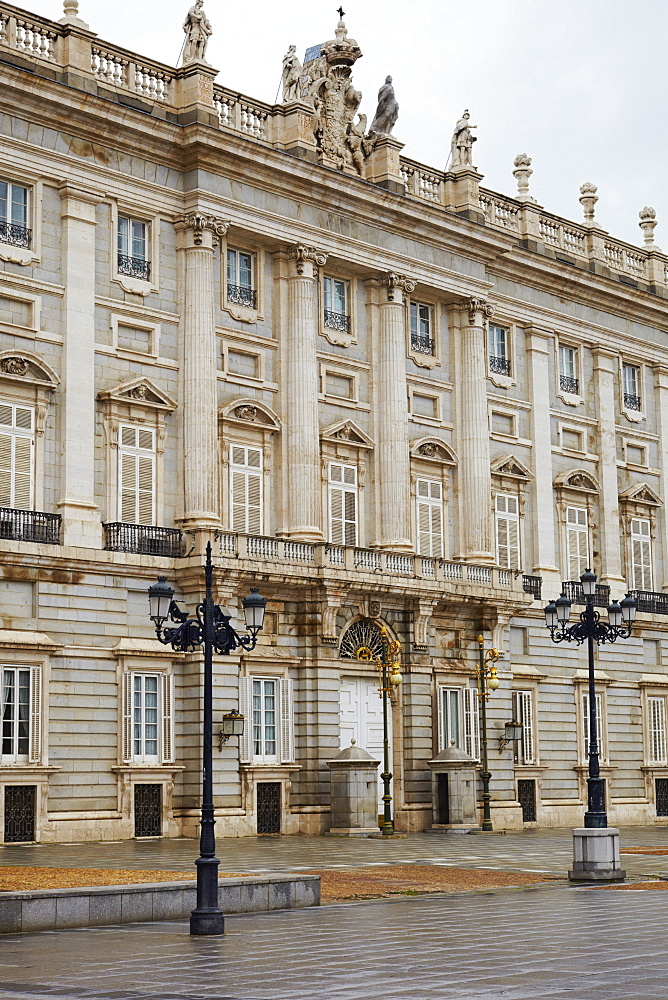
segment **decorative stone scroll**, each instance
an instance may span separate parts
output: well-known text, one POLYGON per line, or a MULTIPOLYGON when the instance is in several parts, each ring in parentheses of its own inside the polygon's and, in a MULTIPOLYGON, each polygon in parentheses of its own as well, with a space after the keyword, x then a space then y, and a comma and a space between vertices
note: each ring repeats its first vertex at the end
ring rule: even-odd
POLYGON ((227 233, 230 223, 213 216, 200 213, 192 213, 184 216, 182 221, 186 228, 193 230, 194 234, 193 241, 198 246, 202 244, 203 234, 206 230, 212 231, 217 238, 222 239, 227 233))
POLYGON ((296 270, 299 275, 303 275, 305 262, 312 261, 316 266, 325 266, 328 255, 324 252, 312 247, 307 247, 301 244, 299 244, 289 249, 289 259, 296 261, 296 270))
POLYGON ((467 304, 469 316, 470 324, 475 326, 477 314, 482 313, 484 319, 490 319, 494 312, 494 306, 485 299, 480 297, 470 297, 467 304))
POLYGON ((399 292, 405 293, 409 294, 413 292, 416 286, 416 281, 404 275, 399 274, 393 271, 390 271, 381 277, 380 281, 387 289, 388 301, 392 302, 397 301, 397 296, 399 292))
POLYGON ((235 407, 234 414, 239 419, 247 421, 255 421, 257 416, 257 407, 250 404, 242 404, 235 407))

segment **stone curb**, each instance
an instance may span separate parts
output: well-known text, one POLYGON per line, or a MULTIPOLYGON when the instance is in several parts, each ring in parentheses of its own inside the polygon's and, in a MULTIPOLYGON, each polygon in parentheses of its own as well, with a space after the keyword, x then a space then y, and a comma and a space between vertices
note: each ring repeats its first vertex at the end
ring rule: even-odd
MULTIPOLYGON (((187 918, 196 905, 196 881, 184 881, 7 892, 0 893, 0 933, 15 933, 187 918)), ((258 912, 320 905, 320 876, 306 875, 264 875, 239 878, 220 878, 219 883, 219 905, 226 914, 258 912)))

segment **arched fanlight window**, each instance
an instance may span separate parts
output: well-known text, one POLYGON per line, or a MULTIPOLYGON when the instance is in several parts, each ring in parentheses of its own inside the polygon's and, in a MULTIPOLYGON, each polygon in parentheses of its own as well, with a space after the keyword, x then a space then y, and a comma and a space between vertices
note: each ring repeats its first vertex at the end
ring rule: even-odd
POLYGON ((362 661, 368 661, 382 655, 382 645, 381 630, 378 624, 371 619, 359 619, 348 628, 342 637, 339 654, 340 658, 354 659, 362 661))

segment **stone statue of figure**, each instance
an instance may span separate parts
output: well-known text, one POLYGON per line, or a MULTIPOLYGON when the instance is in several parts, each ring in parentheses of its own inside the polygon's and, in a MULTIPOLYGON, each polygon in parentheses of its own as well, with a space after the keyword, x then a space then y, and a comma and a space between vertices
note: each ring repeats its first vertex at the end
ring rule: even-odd
POLYGON ((451 143, 451 168, 472 165, 472 145, 477 137, 473 136, 470 130, 478 126, 470 124, 470 116, 468 110, 465 110, 462 116, 456 124, 451 143))
POLYGON ((399 106, 396 100, 394 90, 392 83, 392 77, 388 75, 383 86, 380 89, 378 95, 378 106, 370 130, 370 134, 374 133, 387 135, 391 134, 393 128, 397 120, 399 111, 399 106))
POLYGON ((195 4, 189 10, 184 23, 183 28, 186 35, 183 58, 184 65, 191 62, 200 60, 205 62, 205 53, 209 38, 212 33, 211 25, 202 8, 204 0, 196 0, 195 4))
POLYGON ((282 97, 283 103, 287 103, 301 99, 301 94, 300 81, 303 74, 303 69, 301 63, 296 54, 296 46, 291 44, 283 60, 282 87, 282 97))

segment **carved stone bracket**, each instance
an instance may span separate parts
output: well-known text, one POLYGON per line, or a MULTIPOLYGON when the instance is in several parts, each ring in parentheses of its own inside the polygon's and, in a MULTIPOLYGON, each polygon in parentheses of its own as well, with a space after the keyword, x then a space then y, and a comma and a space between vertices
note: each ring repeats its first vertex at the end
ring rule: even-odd
POLYGON ((202 244, 203 234, 205 230, 210 230, 220 239, 225 236, 228 230, 230 223, 219 218, 201 213, 194 213, 183 216, 182 221, 186 228, 194 230, 194 243, 198 246, 202 244))
POLYGON ((381 284, 387 288, 388 301, 393 302, 397 301, 397 296, 400 291, 402 300, 404 294, 409 294, 413 292, 416 286, 416 281, 404 275, 399 274, 393 271, 390 271, 381 277, 381 284))
POLYGON ((485 299, 480 297, 475 297, 471 296, 466 305, 469 315, 469 321, 473 327, 476 323, 476 318, 478 313, 482 313, 484 319, 490 319, 494 312, 494 306, 485 299))
POLYGON ((313 247, 307 247, 301 244, 298 244, 289 250, 289 259, 296 261, 296 270, 299 275, 303 275, 305 262, 311 261, 318 266, 325 266, 328 254, 313 247))
POLYGON ((431 601, 419 601, 415 610, 413 617, 414 622, 413 637, 413 648, 417 651, 427 651, 429 644, 429 625, 434 608, 437 602, 431 601))

